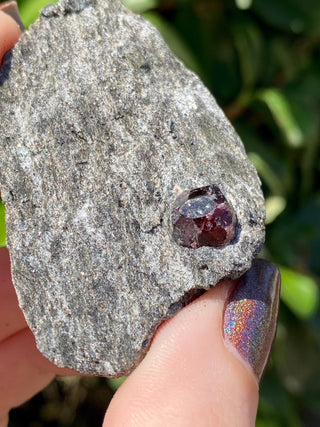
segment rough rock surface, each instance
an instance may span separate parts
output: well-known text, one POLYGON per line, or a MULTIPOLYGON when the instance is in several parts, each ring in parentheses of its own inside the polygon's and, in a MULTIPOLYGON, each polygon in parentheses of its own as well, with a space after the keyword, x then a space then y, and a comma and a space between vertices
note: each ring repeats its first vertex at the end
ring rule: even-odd
POLYGON ((204 85, 174 57, 156 30, 140 17, 126 10, 118 0, 66 0, 44 10, 41 17, 23 36, 13 51, 7 55, 1 72, 0 103, 0 180, 2 197, 7 209, 7 243, 11 254, 13 279, 21 305, 41 352, 58 366, 65 366, 87 373, 115 376, 129 373, 141 360, 158 325, 176 312, 201 289, 208 289, 224 277, 237 277, 249 268, 264 239, 264 203, 256 171, 247 158, 241 141, 204 85), (171 210, 179 191, 207 185, 217 185, 235 211, 238 219, 236 238, 224 248, 203 247, 195 249, 179 246, 172 237, 171 210))

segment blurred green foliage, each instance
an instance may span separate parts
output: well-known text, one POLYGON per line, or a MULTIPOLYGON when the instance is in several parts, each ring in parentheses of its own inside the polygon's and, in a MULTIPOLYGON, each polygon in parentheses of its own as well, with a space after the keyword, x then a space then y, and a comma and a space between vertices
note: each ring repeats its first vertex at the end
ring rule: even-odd
MULTIPOLYGON (((266 199, 267 221, 267 239, 262 255, 281 265, 283 284, 278 333, 270 363, 261 386, 261 398, 257 422, 258 427, 303 426, 320 426, 320 312, 319 308, 320 246, 320 160, 319 156, 320 134, 320 0, 159 0, 124 0, 128 7, 149 19, 159 30, 176 55, 191 69, 197 73, 215 96, 244 141, 248 154, 260 174, 266 199)), ((93 378, 71 379, 59 379, 26 405, 12 413, 11 426, 98 426, 101 422, 106 403, 122 380, 106 380, 93 378)), ((26 28, 38 16, 39 8, 50 2, 46 0, 19 0, 19 6, 26 28)), ((3 207, 0 211, 0 244, 4 243, 3 207)))
POLYGON ((5 246, 6 242, 6 236, 5 217, 5 208, 3 204, 0 204, 0 247, 1 247, 5 246))

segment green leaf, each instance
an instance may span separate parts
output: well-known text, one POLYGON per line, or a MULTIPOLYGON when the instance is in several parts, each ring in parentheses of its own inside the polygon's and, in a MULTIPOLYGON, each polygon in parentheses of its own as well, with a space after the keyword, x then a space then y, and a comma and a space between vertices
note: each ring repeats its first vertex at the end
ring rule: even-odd
POLYGON ((289 425, 291 427, 302 427, 299 421, 299 417, 295 402, 280 382, 278 377, 274 376, 271 371, 269 375, 265 375, 260 386, 260 399, 256 426, 267 427, 281 427, 289 425))
POLYGON ((0 247, 2 247, 6 246, 6 234, 5 217, 5 209, 4 205, 0 202, 0 247))
POLYGON ((295 271, 285 267, 280 267, 282 282, 281 296, 286 305, 290 308, 292 312, 301 318, 309 318, 315 313, 319 305, 319 289, 314 279, 308 276, 295 272, 295 271))
POLYGON ((272 195, 276 195, 281 196, 285 194, 284 184, 281 179, 277 175, 265 160, 258 153, 254 152, 248 152, 248 156, 250 160, 256 168, 259 174, 263 180, 269 188, 272 194, 272 195))
POLYGON ((201 75, 202 72, 198 63, 194 55, 182 38, 172 25, 171 25, 165 20, 157 13, 153 12, 148 12, 143 14, 144 17, 156 27, 161 34, 165 41, 169 46, 174 54, 190 69, 199 75, 201 75))
POLYGON ((284 197, 278 196, 271 196, 266 199, 265 203, 266 213, 266 224, 269 224, 273 222, 284 210, 286 206, 286 201, 284 197))
POLYGON ((252 0, 235 0, 236 5, 239 9, 244 10, 248 9, 250 8, 252 4, 252 0))
POLYGON ((114 391, 116 391, 123 383, 126 379, 127 377, 126 376, 122 377, 113 379, 108 379, 107 382, 109 387, 114 391))
POLYGON ((247 90, 252 88, 256 82, 260 74, 263 61, 263 57, 265 54, 261 32, 258 25, 257 25, 251 20, 243 16, 242 19, 237 19, 233 25, 233 31, 234 43, 237 50, 242 80, 243 88, 247 90))
POLYGON ((20 15, 25 26, 27 29, 38 17, 41 9, 42 9, 49 4, 55 3, 59 0, 25 0, 23 1, 19 1, 18 3, 19 7, 20 15))
POLYGON ((304 2, 300 0, 296 1, 290 0, 253 0, 252 9, 258 14, 260 18, 271 26, 292 32, 298 34, 313 29, 316 25, 316 19, 319 15, 319 4, 318 0, 309 0, 304 2), (310 8, 302 6, 304 4, 310 4, 310 8))
MULTIPOLYGON (((246 150, 250 155, 252 160, 256 167, 259 167, 258 171, 265 184, 267 184, 273 196, 277 195, 286 197, 291 188, 292 172, 288 163, 289 162, 284 162, 283 154, 278 152, 278 146, 270 144, 270 140, 263 135, 259 133, 259 128, 254 127, 250 121, 239 118, 233 124, 245 145, 246 150)), ((265 195, 269 195, 268 191, 265 195)))
POLYGON ((285 140, 290 147, 295 148, 299 148, 303 145, 304 139, 303 132, 291 109, 290 104, 286 96, 282 92, 277 89, 265 89, 257 92, 257 99, 265 103, 268 107, 276 123, 280 129, 283 135, 285 140))
POLYGON ((159 0, 122 0, 125 6, 131 10, 136 13, 143 13, 155 8, 159 5, 159 0))

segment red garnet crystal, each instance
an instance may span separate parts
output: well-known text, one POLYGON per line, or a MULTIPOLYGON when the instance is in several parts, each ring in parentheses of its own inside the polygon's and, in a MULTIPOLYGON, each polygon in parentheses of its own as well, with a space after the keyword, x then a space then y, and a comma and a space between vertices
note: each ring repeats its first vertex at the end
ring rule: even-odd
POLYGON ((196 249, 203 246, 223 247, 230 243, 234 237, 236 231, 237 219, 233 209, 228 203, 218 187, 212 185, 191 190, 192 191, 185 191, 178 196, 176 204, 172 214, 173 231, 173 235, 175 239, 180 245, 196 249))

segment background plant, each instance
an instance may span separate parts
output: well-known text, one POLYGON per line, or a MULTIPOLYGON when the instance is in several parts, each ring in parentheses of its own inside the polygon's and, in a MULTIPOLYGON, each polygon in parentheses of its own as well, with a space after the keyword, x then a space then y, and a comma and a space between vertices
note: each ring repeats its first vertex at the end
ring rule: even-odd
MULTIPOLYGON (((159 0, 123 0, 135 12, 141 13, 157 27, 175 54, 191 69, 197 73, 214 95, 244 141, 248 154, 260 174, 266 199, 267 219, 267 239, 262 255, 280 265, 283 281, 281 306, 278 332, 271 360, 261 386, 261 398, 257 422, 257 427, 298 426, 320 426, 320 312, 319 308, 320 246, 320 160, 319 156, 320 132, 320 2, 315 0, 159 0)), ((12 412, 10 426, 100 426, 107 402, 123 379, 109 380, 94 378, 60 378, 23 407, 12 412)), ((48 4, 48 0, 19 0, 19 6, 26 28, 37 18, 40 8, 48 4)), ((0 204, 0 244, 5 245, 4 207, 0 204)))

